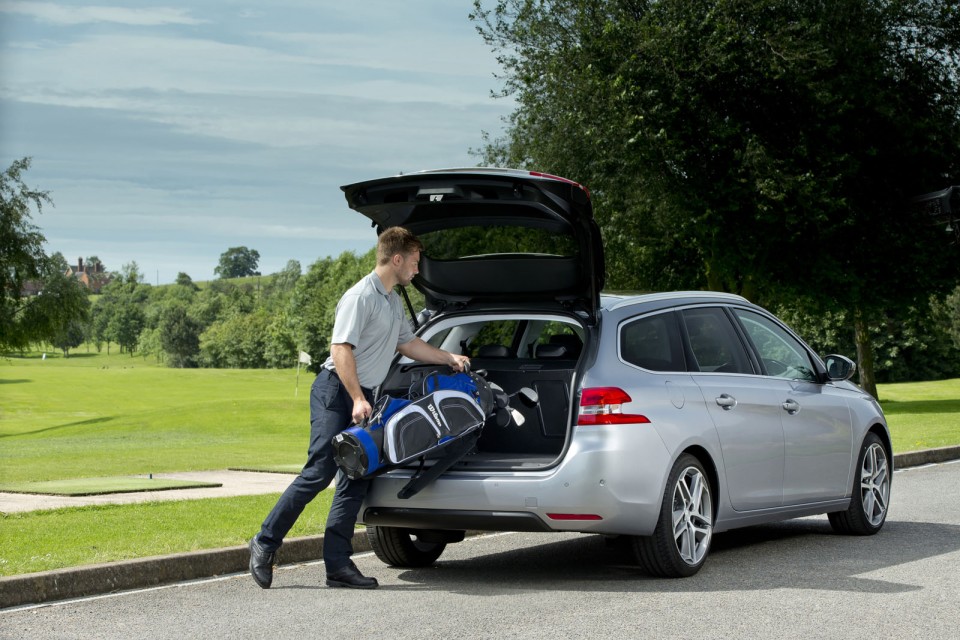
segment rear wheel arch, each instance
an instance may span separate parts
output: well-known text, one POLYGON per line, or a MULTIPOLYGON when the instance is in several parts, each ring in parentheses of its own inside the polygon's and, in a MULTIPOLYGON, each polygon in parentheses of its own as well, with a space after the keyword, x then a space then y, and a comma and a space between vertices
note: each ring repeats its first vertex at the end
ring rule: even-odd
POLYGON ((694 445, 687 448, 679 454, 681 455, 685 453, 694 456, 703 466, 709 480, 711 489, 715 498, 713 502, 714 520, 716 519, 719 501, 716 498, 719 492, 719 472, 710 453, 704 448, 698 445, 694 445))

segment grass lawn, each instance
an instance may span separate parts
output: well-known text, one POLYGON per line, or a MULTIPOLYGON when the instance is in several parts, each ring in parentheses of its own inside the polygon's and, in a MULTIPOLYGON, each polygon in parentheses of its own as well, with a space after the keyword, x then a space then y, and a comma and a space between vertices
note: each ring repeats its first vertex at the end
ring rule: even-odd
MULTIPOLYGON (((158 366, 153 360, 124 354, 89 353, 83 347, 68 359, 55 352, 0 358, 0 484, 140 475, 163 472, 268 467, 298 469, 305 456, 308 433, 308 400, 312 374, 301 372, 298 393, 296 370, 178 370, 158 366)), ((75 508, 23 514, 0 514, 0 575, 10 575, 107 561, 242 544, 253 534, 278 497, 274 495, 75 508)), ((879 391, 897 452, 960 444, 960 378, 946 381, 881 385, 879 391)), ((330 502, 327 491, 309 507, 290 535, 321 534, 330 502)))
MULTIPOLYGON (((259 529, 260 524, 276 502, 277 494, 268 495, 94 506, 0 515, 0 576, 5 576, 174 553, 226 547, 245 544, 259 529)), ((322 534, 333 493, 329 488, 323 492, 308 506, 290 532, 289 537, 322 534)))
POLYGON ((960 445, 960 378, 950 380, 879 385, 878 392, 891 434, 895 453, 914 451, 947 446, 960 445))
POLYGON ((301 372, 298 388, 296 370, 242 370, 170 369, 138 356, 87 354, 82 350, 68 358, 48 352, 45 360, 38 353, 26 358, 0 358, 0 484, 8 483, 184 471, 301 464, 305 458, 309 418, 308 397, 313 374, 301 372))

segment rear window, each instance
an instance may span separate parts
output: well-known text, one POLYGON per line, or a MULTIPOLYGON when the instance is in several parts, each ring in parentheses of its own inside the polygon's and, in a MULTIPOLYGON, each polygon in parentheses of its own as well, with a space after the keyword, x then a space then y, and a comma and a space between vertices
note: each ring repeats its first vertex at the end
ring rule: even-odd
POLYGON ((424 245, 424 253, 432 259, 441 260, 455 260, 460 258, 499 254, 517 254, 546 255, 568 258, 577 256, 577 246, 572 236, 538 228, 496 225, 498 226, 468 226, 422 233, 418 236, 424 245))

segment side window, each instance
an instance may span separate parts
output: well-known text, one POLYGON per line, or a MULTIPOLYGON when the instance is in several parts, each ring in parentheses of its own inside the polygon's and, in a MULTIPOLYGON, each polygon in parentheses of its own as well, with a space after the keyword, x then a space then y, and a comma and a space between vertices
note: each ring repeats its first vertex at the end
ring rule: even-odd
POLYGON ((689 344, 695 360, 694 366, 690 366, 692 371, 724 373, 753 373, 748 356, 730 320, 721 308, 689 308, 682 311, 689 344))
POLYGON ((624 361, 652 371, 686 371, 681 339, 678 325, 674 313, 663 313, 645 317, 623 325, 620 331, 620 354, 624 361))
POLYGON ((757 350, 767 374, 774 377, 797 380, 817 381, 817 377, 811 359, 802 344, 780 326, 765 316, 749 311, 736 309, 735 313, 742 323, 744 328, 757 350))

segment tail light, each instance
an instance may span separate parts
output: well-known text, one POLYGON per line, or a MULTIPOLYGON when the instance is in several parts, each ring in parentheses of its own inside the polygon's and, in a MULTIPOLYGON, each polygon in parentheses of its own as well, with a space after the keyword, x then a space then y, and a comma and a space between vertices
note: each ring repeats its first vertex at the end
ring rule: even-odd
POLYGON ((581 398, 578 425, 634 424, 651 422, 646 416, 639 414, 631 414, 623 413, 622 406, 631 401, 631 397, 622 389, 615 387, 597 387, 584 389, 581 394, 581 398))

